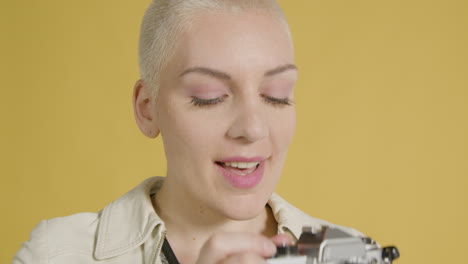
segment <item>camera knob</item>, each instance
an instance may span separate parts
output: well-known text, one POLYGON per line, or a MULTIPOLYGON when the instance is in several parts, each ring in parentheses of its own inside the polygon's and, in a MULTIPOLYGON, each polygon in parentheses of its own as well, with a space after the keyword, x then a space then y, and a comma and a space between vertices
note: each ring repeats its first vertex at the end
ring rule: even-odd
POLYGON ((390 247, 384 247, 382 250, 382 258, 384 261, 388 261, 385 263, 392 263, 393 260, 399 258, 400 256, 400 254, 397 248, 393 246, 388 246, 390 247))
POLYGON ((277 251, 275 257, 277 257, 292 256, 297 255, 298 249, 297 251, 297 246, 290 246, 284 245, 282 246, 277 246, 277 251))

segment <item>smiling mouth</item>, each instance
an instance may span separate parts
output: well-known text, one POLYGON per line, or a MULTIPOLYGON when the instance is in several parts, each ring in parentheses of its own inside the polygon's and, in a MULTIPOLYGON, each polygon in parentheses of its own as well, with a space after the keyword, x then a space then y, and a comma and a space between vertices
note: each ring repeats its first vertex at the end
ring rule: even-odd
POLYGON ((220 162, 216 161, 215 163, 219 166, 232 173, 242 176, 248 175, 252 173, 259 167, 260 163, 261 162, 220 162))

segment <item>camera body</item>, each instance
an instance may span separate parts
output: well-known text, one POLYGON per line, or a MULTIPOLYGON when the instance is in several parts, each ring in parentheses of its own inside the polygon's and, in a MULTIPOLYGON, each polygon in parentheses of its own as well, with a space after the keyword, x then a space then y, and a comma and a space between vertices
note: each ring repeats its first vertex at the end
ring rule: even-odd
POLYGON ((399 253, 396 247, 391 246, 382 248, 374 241, 367 237, 358 237, 352 236, 340 229, 324 226, 319 230, 315 230, 311 227, 305 226, 299 239, 295 245, 291 246, 282 246, 277 248, 277 253, 273 258, 266 260, 270 264, 390 264, 399 257, 399 253))

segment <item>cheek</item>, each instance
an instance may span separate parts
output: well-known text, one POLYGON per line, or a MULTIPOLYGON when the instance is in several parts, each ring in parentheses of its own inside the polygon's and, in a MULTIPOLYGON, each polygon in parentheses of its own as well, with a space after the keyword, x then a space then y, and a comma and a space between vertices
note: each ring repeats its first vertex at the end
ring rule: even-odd
POLYGON ((296 123, 296 118, 294 110, 289 113, 283 115, 275 121, 275 125, 272 130, 271 137, 273 148, 274 157, 272 167, 274 177, 272 178, 274 179, 272 188, 276 188, 275 187, 283 169, 287 154, 288 149, 293 137, 295 129, 296 123))
POLYGON ((275 143, 276 150, 282 152, 286 152, 287 149, 292 140, 294 133, 296 125, 296 120, 295 109, 293 108, 286 112, 276 115, 276 119, 272 120, 273 124, 271 131, 271 135, 272 139, 275 143))
POLYGON ((165 142, 166 153, 169 159, 173 159, 174 161, 183 160, 188 163, 203 159, 212 154, 211 147, 215 138, 219 138, 216 123, 212 120, 200 116, 200 112, 196 111, 187 111, 182 109, 188 106, 176 105, 172 107, 166 106, 168 110, 166 116, 161 132, 165 142))

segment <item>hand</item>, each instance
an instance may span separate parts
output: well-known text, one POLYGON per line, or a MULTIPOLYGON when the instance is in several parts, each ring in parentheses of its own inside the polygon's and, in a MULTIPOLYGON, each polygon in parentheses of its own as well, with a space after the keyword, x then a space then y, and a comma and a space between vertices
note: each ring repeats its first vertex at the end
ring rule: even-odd
POLYGON ((292 242, 291 238, 287 235, 283 234, 277 235, 269 239, 261 235, 249 233, 223 233, 215 235, 208 240, 201 249, 197 264, 217 264, 240 263, 246 264, 249 263, 266 263, 266 258, 273 256, 276 251, 276 245, 290 245, 292 242))

